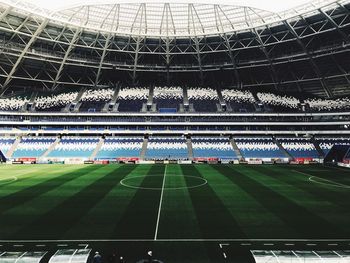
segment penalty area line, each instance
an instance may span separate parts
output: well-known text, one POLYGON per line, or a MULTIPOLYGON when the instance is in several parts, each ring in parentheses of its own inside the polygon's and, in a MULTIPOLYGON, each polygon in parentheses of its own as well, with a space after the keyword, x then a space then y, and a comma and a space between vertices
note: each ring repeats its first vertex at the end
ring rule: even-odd
POLYGON ((167 165, 165 165, 164 174, 163 179, 161 192, 159 204, 157 219, 156 224, 155 232, 154 236, 154 240, 157 240, 159 224, 161 214, 162 204, 163 197, 165 186, 165 181, 167 169, 167 165))

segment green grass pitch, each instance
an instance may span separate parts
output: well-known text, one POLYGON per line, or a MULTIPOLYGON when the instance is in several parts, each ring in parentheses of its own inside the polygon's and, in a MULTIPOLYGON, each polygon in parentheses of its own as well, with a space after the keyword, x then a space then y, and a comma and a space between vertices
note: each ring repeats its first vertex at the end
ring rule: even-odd
POLYGON ((120 165, 60 165, 0 166, 0 239, 21 241, 26 240, 75 240, 135 242, 150 242, 154 240, 161 242, 237 241, 241 242, 257 240, 346 239, 350 238, 350 170, 320 166, 266 165, 255 166, 241 165, 135 165, 120 165))

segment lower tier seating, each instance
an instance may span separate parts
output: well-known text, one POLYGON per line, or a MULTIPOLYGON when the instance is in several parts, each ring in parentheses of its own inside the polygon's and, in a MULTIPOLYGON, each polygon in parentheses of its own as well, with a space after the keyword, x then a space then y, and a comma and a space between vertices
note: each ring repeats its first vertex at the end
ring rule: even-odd
POLYGON ((20 142, 13 154, 12 157, 15 158, 33 157, 37 158, 43 155, 54 142, 55 142, 56 138, 54 137, 22 137, 20 142))
POLYGON ((103 145, 98 153, 96 157, 96 159, 108 159, 123 158, 123 157, 127 158, 134 157, 139 158, 140 156, 141 150, 142 148, 143 138, 139 137, 116 137, 118 138, 111 137, 107 137, 105 140, 103 145))
POLYGON ((273 142, 272 138, 252 138, 249 137, 245 138, 235 138, 236 143, 244 158, 255 158, 259 159, 270 158, 286 158, 285 154, 283 153, 275 142, 273 142))
POLYGON ((160 137, 150 137, 148 141, 147 149, 146 154, 146 159, 188 159, 188 151, 186 142, 185 138, 173 137, 168 137, 164 138, 160 137))
POLYGON ((90 157, 94 149, 96 148, 99 141, 99 138, 95 138, 91 137, 88 138, 75 136, 74 137, 64 136, 60 141, 58 145, 49 153, 48 158, 86 158, 86 159, 90 157))
POLYGON ((13 144, 15 142, 15 138, 13 137, 0 137, 0 150, 6 157, 6 154, 13 144))
POLYGON ((350 145, 350 138, 334 137, 316 137, 315 139, 316 143, 318 143, 321 149, 324 153, 326 156, 328 153, 334 145, 350 145))
POLYGON ((208 158, 231 159, 237 159, 237 155, 236 155, 228 138, 220 138, 198 137, 193 137, 192 142, 193 154, 195 158, 208 158))
POLYGON ((319 154, 316 149, 314 144, 308 139, 302 138, 282 138, 277 140, 281 141, 280 142, 282 146, 292 157, 297 158, 319 158, 319 154))

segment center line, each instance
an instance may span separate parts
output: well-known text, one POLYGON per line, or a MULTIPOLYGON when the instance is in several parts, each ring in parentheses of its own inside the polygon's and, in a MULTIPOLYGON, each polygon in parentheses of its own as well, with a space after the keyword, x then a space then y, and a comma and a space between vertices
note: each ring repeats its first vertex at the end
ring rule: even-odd
POLYGON ((157 240, 158 231, 159 223, 161 212, 163 196, 165 184, 165 180, 167 168, 167 165, 165 165, 164 175, 163 180, 161 192, 159 205, 158 212, 156 227, 155 231, 154 240, 157 240))

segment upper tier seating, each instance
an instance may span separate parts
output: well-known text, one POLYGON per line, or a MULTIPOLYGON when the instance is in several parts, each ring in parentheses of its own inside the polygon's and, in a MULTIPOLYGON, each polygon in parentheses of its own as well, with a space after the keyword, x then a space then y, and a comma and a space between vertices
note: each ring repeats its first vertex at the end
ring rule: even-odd
POLYGON ((219 100, 218 95, 216 90, 209 88, 190 88, 186 91, 188 92, 188 96, 189 102, 193 104, 195 111, 200 112, 216 112, 217 110, 217 106, 216 106, 219 102, 219 100))
POLYGON ((305 100, 305 103, 308 103, 310 107, 310 109, 318 111, 324 111, 341 110, 350 109, 350 99, 348 98, 343 98, 339 99, 333 99, 335 100, 327 99, 311 99, 305 100))
POLYGON ((54 137, 22 137, 20 142, 13 154, 12 157, 15 158, 19 158, 28 157, 37 158, 43 155, 54 142, 55 142, 56 138, 54 137))
POLYGON ((334 137, 317 137, 315 138, 316 144, 317 142, 326 156, 328 153, 334 145, 350 145, 350 138, 334 137))
POLYGON ((13 144, 15 142, 15 138, 13 137, 0 137, 0 150, 6 157, 6 154, 13 144))
POLYGON ((123 112, 137 112, 141 111, 142 107, 143 104, 147 102, 147 99, 149 95, 149 89, 147 88, 124 88, 119 91, 118 98, 117 102, 119 103, 118 111, 123 112))
POLYGON ((66 93, 63 93, 55 95, 47 96, 41 96, 36 98, 35 103, 35 109, 39 111, 59 111, 66 106, 71 103, 77 98, 78 92, 70 92, 66 93))
POLYGON ((229 104, 234 112, 251 112, 255 110, 254 105, 252 105, 256 102, 252 93, 248 91, 239 90, 231 89, 224 89, 223 91, 222 89, 222 94, 223 98, 227 104, 229 104))
POLYGON ((294 97, 290 96, 284 96, 276 95, 272 93, 263 93, 259 92, 258 94, 257 92, 257 96, 262 103, 271 106, 276 110, 282 110, 287 108, 294 109, 298 109, 298 105, 300 104, 300 100, 294 97))
POLYGON ((21 109, 28 101, 29 103, 29 99, 25 98, 18 97, 15 97, 11 98, 1 98, 0 101, 0 110, 9 111, 17 111, 21 109))
POLYGON ((319 154, 316 149, 314 144, 308 139, 304 138, 279 138, 278 140, 281 144, 282 146, 292 157, 297 158, 319 158, 319 154))
POLYGON ((193 137, 192 142, 193 154, 195 158, 208 158, 231 159, 236 159, 238 158, 234 151, 232 146, 228 138, 221 138, 201 137, 193 137))
POLYGON ((146 159, 188 159, 188 152, 186 140, 185 138, 173 137, 150 137, 148 141, 147 149, 146 154, 146 159))
POLYGON ((275 142, 273 142, 272 138, 252 138, 246 137, 248 138, 235 138, 236 143, 242 154, 244 158, 254 158, 258 159, 271 158, 286 158, 286 157, 275 142))
POLYGON ((105 104, 107 102, 111 100, 114 94, 114 90, 110 88, 108 89, 89 89, 84 92, 81 98, 82 103, 80 107, 80 111, 85 112, 83 111, 93 112, 97 112, 101 111, 105 104))
MULTIPOLYGON (((117 100, 119 104, 118 110, 122 112, 137 112, 141 111, 143 104, 147 102, 150 91, 149 87, 142 88, 140 87, 133 88, 125 87, 120 89, 117 100)), ((216 112, 218 108, 219 98, 217 91, 215 89, 198 87, 199 88, 188 88, 187 91, 189 102, 194 105, 194 110, 198 112, 216 112)), ((257 102, 251 92, 247 90, 229 89, 222 89, 222 96, 227 105, 235 112, 255 112, 254 106, 257 102)), ((37 111, 59 111, 63 108, 71 103, 78 98, 79 91, 65 92, 57 94, 38 96, 35 100, 34 106, 37 111)), ((278 95, 268 92, 258 92, 256 96, 265 106, 265 109, 278 112, 281 111, 297 111, 301 102, 298 98, 292 96, 278 95)), ((96 112, 101 110, 107 102, 111 100, 115 94, 115 90, 110 88, 104 89, 89 89, 84 92, 80 100, 80 110, 96 112)), ((155 87, 153 97, 158 109, 170 108, 174 108, 178 109, 183 100, 183 89, 180 87, 155 87)), ((327 99, 318 98, 314 99, 305 99, 303 103, 307 104, 312 111, 323 111, 346 110, 350 110, 350 98, 327 99)), ((0 98, 0 110, 11 111, 17 111, 22 109, 30 100, 25 97, 15 97, 11 98, 0 98)))
POLYGON ((109 159, 134 157, 139 158, 140 156, 141 150, 142 148, 143 138, 137 137, 107 137, 104 142, 104 143, 101 148, 96 157, 96 159, 109 159))
POLYGON ((183 91, 181 87, 155 87, 153 96, 154 102, 157 106, 157 109, 163 112, 167 109, 173 109, 178 112, 179 106, 183 101, 183 91))
POLYGON ((99 138, 87 137, 70 136, 66 136, 61 139, 59 144, 49 153, 48 157, 61 158, 84 158, 88 159, 91 155, 94 149, 96 148, 99 141, 99 138))

